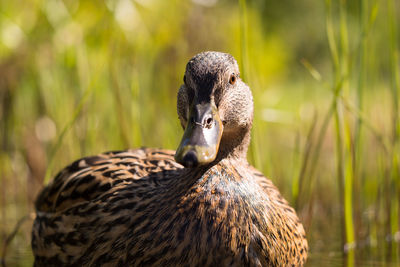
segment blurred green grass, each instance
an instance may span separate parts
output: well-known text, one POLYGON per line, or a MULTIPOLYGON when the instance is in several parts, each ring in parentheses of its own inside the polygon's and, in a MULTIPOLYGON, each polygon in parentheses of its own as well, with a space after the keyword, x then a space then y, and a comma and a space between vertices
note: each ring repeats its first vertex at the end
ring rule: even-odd
MULTIPOLYGON (((198 0, 189 1, 135 0, 79 1, 66 0, 28 1, 10 1, 0 0, 0 235, 2 241, 11 232, 17 220, 33 210, 33 201, 45 180, 76 158, 105 151, 145 146, 175 149, 182 134, 176 113, 176 93, 181 84, 186 62, 196 53, 208 50, 229 52, 237 59, 253 92, 255 104, 255 116, 249 160, 277 185, 283 194, 296 208, 306 228, 311 250, 310 265, 319 266, 320 261, 345 264, 344 247, 352 249, 352 239, 346 238, 346 230, 354 226, 355 263, 399 263, 399 202, 400 192, 398 104, 399 2, 394 0, 310 1, 258 1, 198 0), (335 108, 340 115, 337 129, 329 115, 335 108)), ((25 223, 8 247, 7 262, 20 266, 31 265, 30 241, 30 223, 25 223)))

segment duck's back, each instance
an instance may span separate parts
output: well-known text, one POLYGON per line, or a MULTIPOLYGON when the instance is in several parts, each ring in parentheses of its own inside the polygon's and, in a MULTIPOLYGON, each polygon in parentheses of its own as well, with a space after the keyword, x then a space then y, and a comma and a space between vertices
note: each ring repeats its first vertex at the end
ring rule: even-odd
MULTIPOLYGON (((90 264, 90 258, 100 257, 107 257, 106 253, 114 248, 103 246, 112 246, 122 234, 128 231, 128 227, 135 216, 132 212, 139 206, 143 207, 148 206, 150 201, 156 201, 153 197, 157 198, 156 190, 160 190, 160 183, 173 174, 182 170, 182 166, 174 161, 174 151, 154 149, 139 149, 133 150, 109 152, 77 160, 62 170, 49 185, 45 187, 35 202, 37 213, 32 232, 32 246, 35 256, 35 266, 46 266, 78 264, 90 264), (103 256, 101 251, 105 252, 103 256)), ((107 262, 107 259, 103 259, 98 262, 107 262)), ((139 211, 144 209, 139 207, 139 211)))
POLYGON ((282 197, 274 185, 260 173, 248 164, 224 160, 213 166, 199 170, 184 169, 173 160, 173 151, 145 149, 111 152, 92 157, 84 158, 73 163, 58 174, 52 183, 43 190, 36 203, 37 214, 32 233, 32 246, 35 253, 35 266, 74 265, 96 266, 115 265, 189 266, 277 266, 291 264, 301 265, 305 261, 307 246, 304 236, 304 231, 294 211, 282 197))
POLYGON ((142 149, 119 151, 113 151, 77 160, 59 172, 52 182, 47 186, 43 190, 37 199, 35 205, 37 211, 55 213, 83 202, 92 201, 100 197, 117 191, 121 188, 140 179, 142 185, 154 186, 158 183, 156 178, 163 179, 162 171, 182 169, 181 165, 176 163, 173 157, 175 152, 171 150, 165 150, 144 148, 142 149), (152 179, 141 179, 151 174, 157 173, 160 172, 160 176, 153 176, 152 179))

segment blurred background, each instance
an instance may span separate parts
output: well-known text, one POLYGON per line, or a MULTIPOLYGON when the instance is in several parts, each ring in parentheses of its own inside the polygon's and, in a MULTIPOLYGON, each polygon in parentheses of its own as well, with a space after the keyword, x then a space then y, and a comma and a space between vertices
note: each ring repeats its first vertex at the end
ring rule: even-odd
POLYGON ((284 196, 296 209, 305 227, 311 250, 308 266, 397 266, 400 262, 400 195, 399 46, 400 2, 395 0, 339 0, 335 1, 207 0, 166 1, 162 0, 112 0, 100 1, 46 0, 12 1, 0 0, 0 229, 1 253, 9 266, 32 266, 33 259, 30 247, 31 215, 36 194, 60 169, 77 158, 107 151, 145 146, 175 149, 183 133, 176 114, 176 93, 182 82, 186 62, 198 52, 212 50, 231 53, 239 62, 243 78, 252 88, 255 104, 255 117, 248 159, 278 186, 284 196))

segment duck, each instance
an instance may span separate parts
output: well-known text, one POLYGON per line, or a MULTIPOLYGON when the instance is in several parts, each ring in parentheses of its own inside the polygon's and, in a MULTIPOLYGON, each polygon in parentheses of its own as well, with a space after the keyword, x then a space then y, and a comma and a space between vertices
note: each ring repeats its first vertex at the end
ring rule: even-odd
POLYGON ((307 260, 308 246, 303 226, 294 210, 270 180, 248 163, 246 159, 253 119, 253 98, 250 88, 241 80, 237 61, 228 53, 210 51, 197 54, 187 62, 182 86, 177 91, 177 112, 184 134, 176 151, 163 149, 147 148, 108 152, 79 159, 63 169, 56 176, 40 193, 35 202, 36 217, 33 223, 31 244, 34 256, 34 266, 303 266, 307 260))

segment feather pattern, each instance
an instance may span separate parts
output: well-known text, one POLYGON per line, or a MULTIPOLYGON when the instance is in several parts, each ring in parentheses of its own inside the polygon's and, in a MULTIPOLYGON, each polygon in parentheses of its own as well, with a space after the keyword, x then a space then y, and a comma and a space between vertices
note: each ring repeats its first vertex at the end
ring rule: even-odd
POLYGON ((97 156, 80 159, 61 171, 54 180, 41 194, 36 204, 37 216, 34 226, 32 244, 35 253, 36 265, 100 265, 104 266, 129 265, 137 266, 148 265, 160 266, 173 265, 208 266, 219 264, 230 266, 276 266, 289 264, 300 265, 306 259, 307 244, 304 238, 304 231, 294 211, 281 196, 275 186, 260 173, 250 166, 232 162, 224 161, 208 169, 198 169, 195 175, 175 162, 173 158, 174 151, 147 149, 105 153, 97 156))

